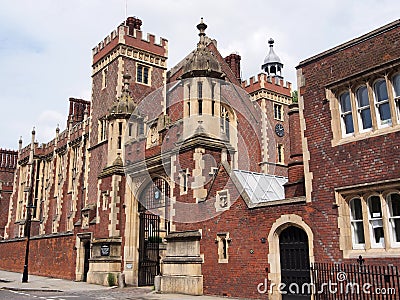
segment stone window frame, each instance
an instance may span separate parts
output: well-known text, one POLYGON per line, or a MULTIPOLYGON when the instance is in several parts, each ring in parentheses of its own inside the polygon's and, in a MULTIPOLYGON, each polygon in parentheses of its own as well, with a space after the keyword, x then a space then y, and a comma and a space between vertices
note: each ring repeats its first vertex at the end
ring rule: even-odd
POLYGON ((274 119, 281 121, 284 121, 284 118, 283 105, 278 103, 274 103, 273 106, 274 115, 274 119))
POLYGON ((277 145, 277 163, 280 164, 284 164, 285 160, 284 151, 284 145, 280 143, 278 144, 277 145))
POLYGON ((102 89, 105 89, 107 86, 107 78, 108 70, 108 66, 106 66, 102 71, 102 89))
POLYGON ((120 122, 117 122, 118 127, 117 130, 118 135, 117 136, 117 150, 122 150, 123 146, 123 141, 124 127, 125 127, 123 122, 119 121, 120 122))
POLYGON ((98 119, 98 143, 102 142, 106 140, 107 140, 108 122, 106 117, 105 117, 98 119))
POLYGON ((137 63, 136 66, 136 83, 142 84, 147 86, 151 86, 151 79, 152 67, 148 65, 141 63, 137 63), (145 70, 147 70, 147 78, 145 75, 145 70))
POLYGON ((16 222, 26 219, 25 214, 25 210, 24 208, 26 200, 25 197, 25 190, 27 186, 27 183, 28 169, 27 165, 24 165, 20 167, 20 171, 19 176, 20 177, 19 182, 18 198, 17 207, 16 218, 16 222))
POLYGON ((230 133, 231 115, 229 110, 228 107, 222 104, 220 106, 220 125, 221 133, 225 134, 228 139, 229 141, 230 139, 230 133))
POLYGON ((395 68, 381 70, 353 78, 341 80, 339 83, 334 83, 327 86, 325 90, 326 94, 325 102, 329 102, 331 114, 331 122, 333 135, 332 146, 335 146, 347 143, 393 132, 400 130, 400 87, 395 86, 394 81, 395 78, 400 81, 400 65, 395 68), (375 84, 384 78, 386 84, 391 117, 390 121, 381 123, 376 99, 375 84), (357 99, 357 90, 364 85, 368 91, 369 106, 372 125, 371 128, 362 129, 362 120, 360 115, 363 108, 359 107, 357 99), (354 132, 346 133, 342 117, 342 111, 340 103, 340 96, 347 92, 350 94, 351 110, 354 132), (399 90, 396 94, 395 88, 399 90))
POLYGON ((368 88, 366 84, 361 84, 356 87, 354 91, 355 91, 355 95, 356 99, 355 103, 357 112, 358 122, 359 132, 367 132, 372 130, 373 128, 371 111, 370 102, 370 96, 368 88), (362 106, 361 101, 363 98, 362 92, 360 96, 360 91, 364 90, 365 89, 367 93, 363 96, 367 96, 368 105, 363 105, 362 106), (369 116, 371 124, 368 124, 368 126, 364 128, 364 122, 366 119, 364 113, 366 112, 369 111, 369 116))
POLYGON ((231 238, 229 236, 229 232, 218 232, 217 235, 216 239, 218 258, 218 263, 228 263, 229 261, 229 243, 231 242, 231 238))
POLYGON ((185 195, 188 193, 189 187, 189 179, 190 173, 188 168, 187 168, 179 171, 180 189, 180 195, 185 195))
MULTIPOLYGON (((389 181, 381 182, 369 186, 364 184, 347 188, 341 188, 336 190, 337 205, 339 210, 338 225, 340 232, 340 248, 343 252, 344 258, 356 258, 360 255, 367 257, 382 257, 396 255, 400 255, 400 242, 395 241, 391 212, 389 205, 389 196, 393 194, 400 195, 400 182, 397 180, 395 184, 389 181), (373 240, 374 236, 370 209, 367 200, 374 196, 378 196, 380 201, 383 235, 383 243, 375 243, 373 240), (360 199, 362 207, 362 219, 364 238, 364 243, 355 243, 354 229, 353 225, 354 221, 351 216, 351 211, 350 202, 355 199, 360 199)), ((396 219, 400 219, 400 216, 395 216, 396 219)))

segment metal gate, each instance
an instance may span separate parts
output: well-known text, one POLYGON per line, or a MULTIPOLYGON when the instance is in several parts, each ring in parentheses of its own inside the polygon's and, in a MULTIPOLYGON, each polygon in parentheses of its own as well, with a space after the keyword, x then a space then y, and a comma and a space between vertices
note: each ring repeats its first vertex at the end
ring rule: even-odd
POLYGON ((309 291, 309 284, 311 284, 308 239, 307 234, 301 229, 297 227, 291 226, 282 231, 279 237, 281 273, 281 281, 284 285, 282 298, 284 300, 307 299, 311 299, 311 291, 309 291))
POLYGON ((160 231, 160 216, 152 214, 148 212, 140 212, 139 253, 139 259, 138 286, 145 286, 154 285, 154 277, 160 273, 160 259, 159 255, 160 231))

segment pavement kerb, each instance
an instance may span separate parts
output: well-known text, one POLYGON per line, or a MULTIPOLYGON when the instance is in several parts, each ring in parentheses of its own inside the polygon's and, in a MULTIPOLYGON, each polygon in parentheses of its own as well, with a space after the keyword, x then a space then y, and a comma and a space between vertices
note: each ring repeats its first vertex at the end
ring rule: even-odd
POLYGON ((4 290, 17 291, 36 292, 60 292, 60 293, 64 292, 63 290, 55 289, 37 288, 25 288, 7 287, 2 287, 0 289, 4 290))

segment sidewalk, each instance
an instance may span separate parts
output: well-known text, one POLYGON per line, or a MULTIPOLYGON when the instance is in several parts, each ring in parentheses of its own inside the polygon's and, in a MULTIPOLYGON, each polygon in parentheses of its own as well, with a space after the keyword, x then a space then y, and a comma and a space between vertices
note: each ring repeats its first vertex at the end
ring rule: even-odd
POLYGON ((29 275, 28 283, 22 283, 22 274, 0 270, 0 289, 6 289, 16 291, 30 291, 57 292, 78 293, 80 292, 110 291, 115 289, 115 292, 134 289, 145 295, 145 299, 168 299, 191 300, 195 299, 202 300, 209 300, 228 299, 225 297, 201 296, 195 296, 175 294, 160 294, 156 293, 150 288, 139 288, 129 287, 125 289, 121 289, 114 287, 107 287, 94 284, 89 284, 85 282, 78 282, 60 279, 31 275, 29 275))
POLYGON ((83 282, 76 282, 67 280, 31 275, 29 275, 28 279, 28 283, 22 283, 22 274, 18 273, 0 270, 0 289, 20 290, 31 291, 47 291, 62 292, 66 291, 71 292, 87 291, 100 290, 107 290, 111 288, 98 285, 90 284, 83 282))

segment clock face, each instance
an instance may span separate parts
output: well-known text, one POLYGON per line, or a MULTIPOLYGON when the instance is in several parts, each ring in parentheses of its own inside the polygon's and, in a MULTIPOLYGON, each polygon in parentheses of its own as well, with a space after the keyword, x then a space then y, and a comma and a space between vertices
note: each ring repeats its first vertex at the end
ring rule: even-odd
POLYGON ((275 128, 275 132, 279 137, 283 137, 285 133, 284 130, 284 128, 282 124, 278 123, 279 124, 276 124, 275 128))
POLYGON ((154 198, 157 200, 159 200, 161 195, 160 191, 158 190, 159 189, 155 190, 154 194, 154 198))

